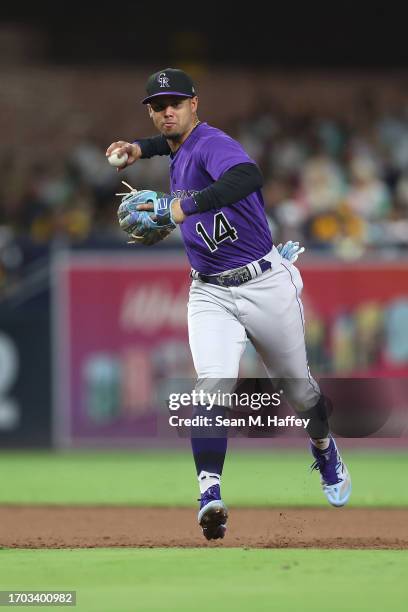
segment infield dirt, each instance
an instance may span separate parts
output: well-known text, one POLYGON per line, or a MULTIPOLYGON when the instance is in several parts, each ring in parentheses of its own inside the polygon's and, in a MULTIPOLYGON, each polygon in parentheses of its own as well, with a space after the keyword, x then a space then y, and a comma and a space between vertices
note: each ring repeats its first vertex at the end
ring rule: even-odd
POLYGON ((408 509, 312 508, 287 508, 253 509, 231 508, 225 540, 206 542, 197 523, 194 509, 179 508, 54 506, 18 506, 8 505, 0 507, 0 546, 12 548, 72 548, 115 547, 199 547, 208 546, 270 548, 323 548, 408 549, 408 509))

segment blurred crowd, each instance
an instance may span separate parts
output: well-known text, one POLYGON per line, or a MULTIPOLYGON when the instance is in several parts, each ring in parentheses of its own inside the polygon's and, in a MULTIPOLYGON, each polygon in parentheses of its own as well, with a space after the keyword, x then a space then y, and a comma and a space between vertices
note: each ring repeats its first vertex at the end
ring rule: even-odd
POLYGON ((386 248, 389 254, 399 252, 408 246, 408 105, 386 114, 377 112, 369 99, 361 98, 354 114, 340 118, 306 115, 292 118, 279 109, 265 109, 236 126, 238 139, 261 167, 265 176, 264 197, 273 232, 281 240, 298 239, 309 248, 333 252, 339 257, 353 259, 370 252, 386 248))
MULTIPOLYGON (((236 117, 226 125, 217 125, 240 141, 249 154, 260 166, 264 175, 264 200, 275 242, 298 239, 310 250, 317 249, 350 260, 372 252, 384 251, 391 257, 399 256, 408 245, 408 105, 379 112, 368 97, 360 100, 355 112, 341 116, 325 116, 311 112, 294 116, 271 102, 257 107, 247 117, 236 117)), ((126 242, 117 224, 116 210, 119 199, 114 196, 122 179, 135 186, 168 190, 168 159, 162 158, 140 162, 119 174, 106 162, 105 151, 108 142, 101 142, 101 135, 74 121, 72 132, 65 136, 62 155, 44 148, 43 155, 32 156, 28 150, 0 149, 0 289, 18 282, 27 267, 47 259, 51 250, 62 245, 75 247, 121 246, 126 242)), ((173 232, 168 243, 173 247, 181 244, 179 232, 173 232)))

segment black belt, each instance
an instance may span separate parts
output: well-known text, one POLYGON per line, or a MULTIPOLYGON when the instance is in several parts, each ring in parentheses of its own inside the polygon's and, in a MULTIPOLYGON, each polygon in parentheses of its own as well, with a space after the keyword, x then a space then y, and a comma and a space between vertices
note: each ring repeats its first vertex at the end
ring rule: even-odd
POLYGON ((221 273, 217 275, 204 275, 192 269, 190 276, 194 279, 199 280, 203 282, 224 287, 238 286, 245 283, 272 268, 271 262, 264 259, 260 259, 245 266, 221 273))

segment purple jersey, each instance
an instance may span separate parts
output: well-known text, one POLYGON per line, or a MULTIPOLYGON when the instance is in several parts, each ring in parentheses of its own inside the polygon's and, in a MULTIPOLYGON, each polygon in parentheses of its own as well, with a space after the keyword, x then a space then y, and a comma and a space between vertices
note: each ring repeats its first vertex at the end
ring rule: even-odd
MULTIPOLYGON (((214 274, 242 266, 261 258, 272 249, 272 240, 264 209, 263 198, 260 189, 245 198, 229 206, 187 216, 180 227, 186 250, 192 268, 203 274, 214 274)), ((192 132, 171 160, 170 167, 171 193, 174 197, 185 198, 208 187, 232 167, 242 163, 254 163, 245 152, 239 143, 220 130, 201 122, 192 132)))

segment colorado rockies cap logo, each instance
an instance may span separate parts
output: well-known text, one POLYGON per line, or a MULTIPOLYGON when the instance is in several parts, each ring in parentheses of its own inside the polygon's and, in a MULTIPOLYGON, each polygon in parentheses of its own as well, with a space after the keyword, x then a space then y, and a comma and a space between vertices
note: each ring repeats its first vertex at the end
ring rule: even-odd
POLYGON ((166 87, 170 87, 169 84, 169 80, 167 76, 166 77, 166 73, 163 72, 159 74, 157 79, 160 84, 160 86, 161 88, 166 87))

